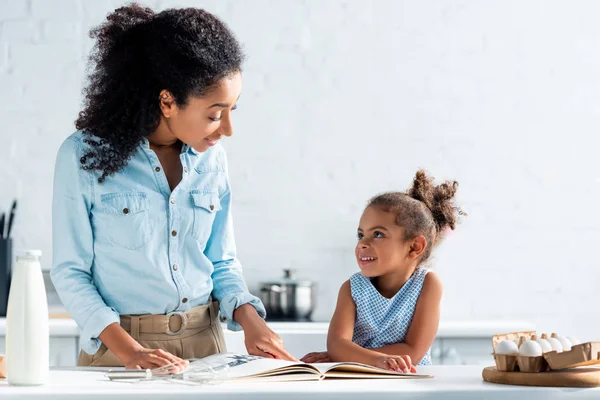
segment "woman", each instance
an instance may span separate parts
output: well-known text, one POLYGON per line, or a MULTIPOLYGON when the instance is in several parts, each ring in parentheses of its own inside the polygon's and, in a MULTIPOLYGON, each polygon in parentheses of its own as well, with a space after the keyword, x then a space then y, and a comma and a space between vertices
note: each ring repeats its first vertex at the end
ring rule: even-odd
POLYGON ((56 160, 53 207, 53 253, 52 280, 63 303, 82 331, 79 366, 124 366, 128 368, 155 368, 173 363, 185 369, 186 359, 203 357, 226 350, 217 314, 233 330, 244 329, 246 346, 249 354, 296 360, 284 350, 282 341, 264 322, 265 310, 259 299, 249 293, 236 255, 231 216, 231 198, 225 153, 219 142, 220 137, 232 135, 231 114, 240 95, 242 54, 239 44, 227 27, 213 15, 198 9, 172 9, 156 14, 150 9, 134 4, 114 10, 102 25, 90 33, 97 43, 90 59, 94 67, 85 94, 85 105, 76 122, 77 131, 62 144, 56 160))

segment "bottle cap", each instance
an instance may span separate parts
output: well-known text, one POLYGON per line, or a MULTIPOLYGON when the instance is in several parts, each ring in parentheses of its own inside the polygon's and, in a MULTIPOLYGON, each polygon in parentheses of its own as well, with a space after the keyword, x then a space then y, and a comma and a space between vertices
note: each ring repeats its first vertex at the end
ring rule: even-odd
POLYGON ((42 251, 40 250, 31 250, 25 249, 23 250, 19 250, 15 251, 17 257, 41 257, 42 255, 42 251))

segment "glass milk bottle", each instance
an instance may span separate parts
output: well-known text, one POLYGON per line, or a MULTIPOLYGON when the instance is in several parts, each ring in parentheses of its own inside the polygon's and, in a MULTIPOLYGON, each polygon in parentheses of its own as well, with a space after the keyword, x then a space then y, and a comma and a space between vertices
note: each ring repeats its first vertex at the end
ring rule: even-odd
POLYGON ((49 344, 48 309, 46 293, 40 262, 41 251, 31 250, 17 253, 16 264, 13 271, 9 295, 6 320, 6 372, 8 383, 12 385, 41 385, 46 383, 49 369, 49 344))

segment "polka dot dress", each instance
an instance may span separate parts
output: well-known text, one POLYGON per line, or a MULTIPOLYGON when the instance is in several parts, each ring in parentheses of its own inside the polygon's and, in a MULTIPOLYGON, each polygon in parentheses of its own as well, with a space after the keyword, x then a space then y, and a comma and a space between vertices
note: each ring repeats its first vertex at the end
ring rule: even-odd
MULTIPOLYGON (((396 343, 404 343, 424 281, 428 270, 424 268, 418 268, 398 292, 390 299, 382 296, 374 286, 369 278, 363 276, 360 272, 351 276, 350 280, 352 297, 356 305, 357 313, 352 341, 364 348, 377 348, 396 343)), ((430 349, 417 365, 431 365, 430 349)))

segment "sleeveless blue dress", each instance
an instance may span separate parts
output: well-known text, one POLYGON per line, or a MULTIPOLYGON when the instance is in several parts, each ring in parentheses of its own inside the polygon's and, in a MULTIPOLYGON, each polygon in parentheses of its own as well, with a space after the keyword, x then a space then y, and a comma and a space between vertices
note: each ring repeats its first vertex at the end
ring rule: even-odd
MULTIPOLYGON (((424 280, 428 270, 424 268, 418 268, 391 300, 381 295, 373 285, 370 278, 365 277, 359 272, 351 276, 350 280, 352 297, 356 305, 357 312, 353 336, 353 342, 364 348, 377 348, 392 344, 404 342, 413 317, 417 301, 421 292, 424 280)), ((430 349, 417 365, 431 365, 430 349)))

